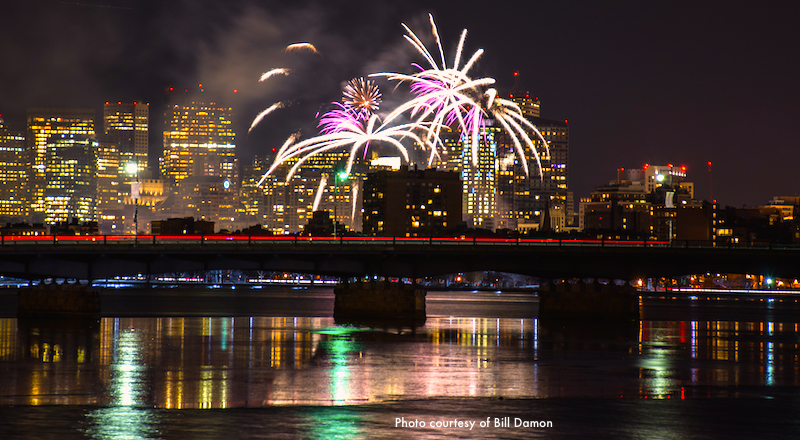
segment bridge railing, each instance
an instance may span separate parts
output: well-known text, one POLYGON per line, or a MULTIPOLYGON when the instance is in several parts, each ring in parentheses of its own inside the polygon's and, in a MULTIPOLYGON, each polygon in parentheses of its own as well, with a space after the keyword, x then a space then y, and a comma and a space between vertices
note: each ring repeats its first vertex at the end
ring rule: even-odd
POLYGON ((40 236, 0 236, 0 248, 5 248, 25 245, 122 246, 149 245, 202 245, 225 246, 229 245, 288 246, 306 246, 325 245, 350 247, 367 246, 402 246, 406 247, 427 246, 479 246, 483 247, 500 246, 573 247, 629 247, 714 248, 781 249, 791 249, 800 250, 800 245, 763 242, 737 243, 720 244, 707 241, 608 240, 604 239, 520 238, 488 238, 470 237, 444 238, 422 237, 382 237, 282 236, 244 235, 127 235, 61 236, 40 236))
POLYGON ((96 245, 115 246, 148 244, 153 245, 311 245, 333 245, 348 246, 371 245, 413 246, 421 245, 474 246, 544 246, 653 247, 676 246, 665 241, 637 240, 562 239, 554 238, 480 238, 474 237, 464 238, 400 237, 384 237, 278 236, 248 235, 110 235, 75 236, 60 235, 56 236, 41 235, 37 236, 8 236, 0 236, 0 247, 27 245, 81 245, 92 246, 96 245))

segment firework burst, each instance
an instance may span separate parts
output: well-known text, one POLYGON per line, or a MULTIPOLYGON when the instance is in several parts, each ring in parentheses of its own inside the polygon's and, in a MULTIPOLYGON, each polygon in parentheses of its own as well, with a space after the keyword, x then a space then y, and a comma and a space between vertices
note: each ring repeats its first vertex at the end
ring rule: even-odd
POLYGON ((404 37, 426 60, 430 66, 429 70, 417 65, 413 65, 421 71, 411 75, 395 73, 378 73, 373 76, 386 76, 390 80, 409 81, 411 90, 415 97, 399 107, 386 118, 390 120, 408 111, 418 121, 431 120, 426 137, 427 143, 433 147, 429 159, 429 166, 438 156, 439 136, 443 127, 457 123, 463 132, 472 134, 472 162, 477 165, 478 155, 478 136, 473 136, 479 132, 484 114, 480 107, 479 103, 483 88, 496 82, 493 78, 483 78, 475 80, 469 77, 467 73, 483 53, 482 49, 477 50, 465 64, 461 66, 463 48, 467 33, 466 29, 462 31, 452 66, 448 67, 437 28, 431 14, 429 17, 433 35, 439 51, 441 65, 434 57, 417 35, 403 23, 403 27, 408 32, 404 37))
POLYGON ((316 54, 320 54, 315 47, 315 46, 310 43, 306 42, 299 42, 301 43, 296 43, 288 45, 285 49, 286 52, 301 51, 305 50, 306 51, 310 51, 316 54))
POLYGON ((493 78, 473 79, 467 74, 483 53, 482 49, 477 50, 462 67, 461 62, 464 44, 467 33, 466 29, 462 31, 452 65, 448 67, 437 28, 432 15, 429 15, 432 33, 438 47, 440 60, 436 60, 418 36, 408 26, 402 24, 407 33, 404 37, 425 59, 430 66, 429 70, 414 64, 420 71, 416 74, 378 73, 372 76, 386 76, 389 80, 408 81, 414 98, 401 105, 386 117, 386 121, 390 121, 408 111, 418 124, 428 120, 426 144, 431 146, 429 167, 438 156, 438 148, 442 146, 439 136, 443 127, 449 127, 456 124, 464 134, 470 134, 472 162, 477 165, 481 129, 485 126, 484 118, 494 118, 510 136, 527 175, 529 171, 523 143, 528 147, 535 158, 540 176, 542 176, 540 159, 528 132, 535 132, 547 150, 547 144, 538 129, 525 118, 517 105, 510 101, 497 98, 495 89, 487 88, 496 82, 493 78))
POLYGON ((287 75, 290 73, 290 69, 282 68, 276 68, 262 74, 258 82, 262 82, 273 76, 278 75, 287 75))
POLYGON ((416 142, 423 144, 422 140, 412 131, 420 127, 418 123, 410 123, 398 125, 379 124, 377 115, 373 115, 366 121, 359 120, 352 110, 342 104, 337 103, 339 108, 325 114, 320 122, 321 131, 319 135, 294 144, 289 139, 279 151, 272 166, 262 178, 261 182, 282 164, 291 159, 297 160, 287 174, 286 181, 290 180, 304 162, 313 156, 328 151, 345 148, 349 148, 350 152, 348 161, 344 172, 349 174, 352 169, 357 151, 368 146, 370 142, 384 142, 395 147, 408 162, 408 151, 400 141, 405 138, 409 138, 416 142))
POLYGON ((381 101, 381 94, 378 87, 373 80, 365 80, 363 77, 351 79, 344 88, 342 101, 346 105, 353 109, 360 118, 366 120, 379 109, 381 101))

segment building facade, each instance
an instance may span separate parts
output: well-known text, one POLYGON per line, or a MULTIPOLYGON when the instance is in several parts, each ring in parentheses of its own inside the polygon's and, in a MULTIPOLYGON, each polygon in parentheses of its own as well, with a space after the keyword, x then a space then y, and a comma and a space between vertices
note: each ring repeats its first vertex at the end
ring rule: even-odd
POLYGON ((420 170, 380 171, 368 174, 364 182, 363 207, 363 233, 370 236, 428 237, 447 236, 457 229, 461 221, 462 193, 463 187, 456 172, 428 170, 420 170))
POLYGON ((46 144, 47 150, 45 165, 46 186, 43 193, 45 202, 45 224, 97 222, 97 152, 98 144, 92 137, 82 136, 62 135, 62 138, 53 138, 46 144))
POLYGON ((169 104, 165 111, 165 124, 163 134, 164 152, 160 162, 160 174, 170 187, 171 206, 165 208, 164 213, 173 216, 198 216, 197 220, 211 221, 223 229, 239 229, 243 209, 239 209, 239 175, 235 149, 235 132, 233 128, 233 108, 208 101, 189 100, 185 102, 169 104), (221 206, 211 206, 218 201, 222 202, 221 206), (207 202, 201 199, 206 196, 211 197, 207 202), (224 200, 220 199, 219 195, 224 195, 224 200))
POLYGON ((46 163, 48 155, 48 143, 52 140, 60 139, 62 135, 67 136, 83 137, 95 135, 95 109, 38 108, 28 109, 27 116, 27 125, 26 146, 30 160, 30 170, 28 182, 28 188, 30 215, 31 222, 39 223, 44 221, 46 208, 44 192, 48 184, 46 173, 46 163))
POLYGON ((25 138, 23 134, 9 131, 5 128, 2 118, 0 118, 0 223, 20 223, 26 221, 29 213, 28 191, 29 159, 25 149, 25 138))
POLYGON ((133 162, 137 163, 138 168, 142 174, 148 167, 149 133, 149 103, 134 102, 130 103, 119 102, 115 103, 105 102, 103 112, 104 130, 109 142, 115 144, 121 157, 120 162, 124 165, 133 162))
POLYGON ((529 133, 535 151, 525 144, 524 148, 529 172, 526 174, 513 145, 504 139, 498 161, 497 204, 497 229, 532 230, 542 229, 560 232, 566 225, 566 219, 571 218, 573 213, 568 212, 569 131, 568 123, 529 116, 529 121, 537 127, 540 133, 529 133))
POLYGON ((174 184, 191 175, 197 175, 198 171, 203 175, 219 175, 233 180, 235 171, 235 134, 232 123, 233 117, 233 109, 213 102, 192 101, 184 104, 168 104, 165 114, 165 127, 163 133, 164 150, 160 165, 161 176, 174 184))

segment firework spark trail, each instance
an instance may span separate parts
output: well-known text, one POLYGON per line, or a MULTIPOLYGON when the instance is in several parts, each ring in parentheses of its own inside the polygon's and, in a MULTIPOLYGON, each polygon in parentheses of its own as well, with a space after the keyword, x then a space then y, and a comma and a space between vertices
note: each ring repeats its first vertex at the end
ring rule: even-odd
POLYGON ((269 71, 262 74, 258 82, 262 82, 273 76, 278 75, 287 75, 290 73, 290 69, 282 68, 274 68, 269 71))
POLYGON ((357 150, 372 141, 383 141, 396 147, 408 162, 409 158, 407 149, 395 137, 410 137, 421 144, 422 140, 409 130, 416 128, 418 124, 405 124, 389 127, 382 125, 375 130, 377 116, 373 115, 367 123, 366 129, 355 131, 346 130, 331 134, 318 136, 296 144, 296 149, 289 157, 299 157, 298 161, 292 168, 287 176, 288 179, 294 174, 302 163, 313 155, 338 148, 350 146, 350 153, 345 171, 348 175, 351 172, 357 150))
POLYGON ((429 20, 432 27, 432 32, 435 38, 435 40, 438 46, 441 57, 442 65, 442 69, 447 69, 446 63, 444 55, 444 52, 442 48, 441 42, 437 28, 433 18, 432 14, 429 14, 429 20))
POLYGON ((343 91, 343 102, 355 111, 360 118, 366 120, 379 109, 381 101, 381 94, 378 87, 374 81, 366 80, 363 77, 359 78, 355 78, 348 82, 343 91))
POLYGON ((299 42, 301 43, 296 43, 288 45, 285 49, 286 52, 296 51, 303 50, 307 50, 312 52, 316 54, 320 54, 315 47, 315 46, 310 43, 306 42, 299 42))
MULTIPOLYGON (((362 129, 362 119, 366 120, 361 113, 346 103, 333 102, 332 104, 338 107, 324 114, 318 125, 320 129, 320 134, 326 134, 337 133, 343 131, 358 131, 362 129)), ((369 140, 364 145, 364 157, 365 159, 369 148, 369 140)))
MULTIPOLYGON (((414 75, 379 73, 374 76, 387 76, 391 80, 407 80, 412 83, 411 89, 417 96, 398 107, 386 117, 386 121, 391 121, 407 111, 418 123, 431 118, 425 141, 433 147, 427 164, 430 166, 435 158, 439 157, 438 148, 441 144, 439 136, 443 127, 448 126, 457 121, 462 130, 467 133, 476 133, 482 125, 483 115, 479 102, 470 97, 471 92, 481 87, 493 84, 495 80, 491 78, 482 78, 474 81, 464 75, 450 71, 436 71, 430 70, 414 75)), ((473 162, 477 164, 478 139, 472 142, 472 154, 473 162)))
POLYGON ((317 211, 323 195, 325 188, 327 184, 327 174, 322 174, 315 198, 312 207, 312 212, 317 211))
POLYGON ((282 156, 301 136, 301 132, 298 131, 289 136, 282 146, 278 150, 276 154, 276 158, 282 156))
POLYGON ((249 134, 253 129, 256 126, 269 114, 277 109, 284 108, 285 104, 282 102, 277 102, 269 107, 258 114, 251 124, 248 130, 249 134))
POLYGON ((351 186, 351 197, 352 201, 351 222, 351 228, 355 228, 355 220, 357 204, 357 200, 359 193, 359 182, 354 182, 351 186))
POLYGON ((324 114, 320 119, 318 126, 321 134, 329 134, 347 130, 358 130, 362 125, 359 115, 356 111, 346 104, 335 102, 333 104, 336 108, 324 114))
POLYGON ((278 166, 276 165, 283 161, 278 160, 284 153, 300 136, 301 132, 297 132, 291 135, 290 135, 278 151, 276 155, 276 159, 274 160, 273 165, 268 172, 264 174, 257 184, 257 187, 261 185, 266 179, 269 175, 272 170, 278 166))
MULTIPOLYGON (((541 162, 537 151, 532 141, 526 132, 525 128, 534 132, 541 141, 545 149, 547 156, 551 155, 548 144, 537 127, 527 120, 523 115, 517 104, 511 101, 499 98, 494 98, 496 91, 490 95, 495 106, 489 110, 497 121, 501 123, 506 131, 512 138, 518 157, 522 158, 526 157, 525 153, 518 138, 515 134, 517 132, 529 148, 536 161, 539 176, 543 177, 541 162)), ((521 160, 523 168, 528 176, 529 174, 527 160, 521 160)))

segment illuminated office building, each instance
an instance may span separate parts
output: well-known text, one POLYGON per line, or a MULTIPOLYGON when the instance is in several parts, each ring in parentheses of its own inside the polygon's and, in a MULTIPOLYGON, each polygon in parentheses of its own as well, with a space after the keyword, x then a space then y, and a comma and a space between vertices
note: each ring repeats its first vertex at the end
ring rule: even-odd
POLYGON ((369 236, 435 237, 448 235, 458 228, 461 219, 462 185, 456 172, 439 171, 431 169, 419 170, 378 171, 367 174, 364 183, 364 199, 363 232, 369 236))
POLYGON ((498 183, 497 228, 516 230, 537 229, 560 231, 566 227, 567 219, 572 217, 572 213, 566 210, 571 206, 568 202, 569 126, 566 121, 562 122, 533 117, 527 117, 529 121, 538 128, 547 145, 533 132, 529 134, 536 151, 524 146, 525 155, 528 159, 529 175, 525 174, 522 164, 513 147, 508 141, 503 144, 498 159, 498 183), (535 163, 538 154, 539 164, 535 163))
MULTIPOLYGON (((693 199, 694 183, 686 181, 686 167, 682 166, 645 164, 642 168, 621 168, 617 170, 617 178, 605 185, 599 186, 592 193, 590 198, 582 199, 580 207, 580 226, 582 230, 604 234, 615 233, 620 236, 629 236, 636 233, 639 237, 669 240, 679 237, 696 239, 698 233, 696 217, 698 213, 704 216, 710 212, 710 208, 693 199)), ((705 231, 710 231, 711 221, 705 231)))
POLYGON ((484 121, 485 126, 480 131, 477 166, 473 163, 471 134, 462 135, 460 130, 443 130, 440 137, 444 145, 438 168, 444 170, 458 173, 462 183, 462 218, 468 228, 481 228, 493 230, 496 211, 497 158, 498 150, 502 145, 503 130, 495 125, 494 121, 488 119, 484 121))
POLYGON ((496 186, 497 172, 496 163, 500 139, 502 135, 502 129, 494 125, 494 120, 485 120, 485 126, 480 131, 477 166, 473 163, 471 143, 472 145, 471 135, 462 136, 461 161, 460 173, 462 182, 462 216, 468 227, 481 228, 493 230, 495 228, 494 219, 496 212, 497 190, 496 186))
POLYGON ((240 194, 240 199, 246 221, 251 224, 263 224, 265 187, 264 185, 257 185, 263 175, 269 168, 270 164, 269 159, 259 156, 255 156, 252 161, 242 167, 242 180, 240 194))
POLYGON ((179 206, 173 206, 171 210, 173 216, 194 216, 196 220, 214 221, 219 228, 224 224, 232 227, 241 211, 238 206, 239 202, 239 181, 238 166, 235 155, 235 133, 232 125, 233 109, 211 102, 190 101, 184 103, 168 105, 165 112, 164 145, 164 153, 160 165, 161 176, 172 186, 172 193, 179 206), (220 193, 228 197, 220 209, 210 206, 218 201, 220 193), (211 197, 206 202, 201 199, 206 196, 211 197))
POLYGON ((45 204, 45 224, 50 225, 62 222, 97 222, 96 210, 97 198, 97 160, 96 151, 99 144, 90 137, 82 136, 63 135, 59 138, 52 138, 46 145, 45 177, 47 183, 43 193, 45 204))
POLYGON ((216 230, 224 230, 231 231, 242 229, 247 224, 239 224, 236 219, 240 217, 235 203, 238 199, 235 187, 230 180, 217 176, 190 176, 182 181, 179 191, 181 204, 184 208, 183 216, 215 223, 216 230))
POLYGON ((98 230, 104 234, 111 234, 122 233, 117 226, 122 217, 123 197, 130 190, 122 184, 122 177, 120 173, 120 152, 116 144, 103 140, 98 142, 96 150, 97 164, 97 206, 98 230))
POLYGON ((521 77, 520 72, 515 71, 513 76, 514 78, 514 91, 510 94, 509 99, 513 102, 518 105, 521 111, 524 116, 536 118, 540 117, 540 102, 538 98, 531 95, 529 91, 525 91, 521 85, 521 77))
POLYGON ((59 139, 62 135, 78 137, 91 136, 95 134, 95 109, 88 109, 33 108, 27 111, 27 128, 26 145, 30 159, 31 168, 29 173, 28 188, 31 222, 43 222, 45 217, 45 189, 48 183, 46 175, 46 164, 48 152, 48 143, 52 139, 59 139))
POLYGON ((27 190, 28 168, 28 158, 25 151, 25 139, 22 133, 11 132, 5 129, 2 117, 0 117, 0 223, 20 223, 25 221, 28 214, 28 199, 27 190))
POLYGON ((216 175, 231 179, 234 179, 235 135, 232 124, 233 109, 212 102, 208 103, 193 101, 189 103, 169 105, 165 113, 165 126, 163 134, 164 144, 164 152, 160 166, 161 175, 174 184, 191 175, 216 175))
POLYGON ((261 217, 260 223, 267 229, 278 235, 300 232, 312 216, 314 196, 320 177, 319 173, 312 173, 308 172, 296 176, 287 182, 283 176, 269 175, 262 185, 263 191, 263 207, 259 210, 261 217))
POLYGON ((148 168, 149 128, 149 104, 137 102, 129 103, 120 102, 114 103, 106 102, 103 111, 104 130, 110 142, 115 143, 120 153, 120 161, 124 164, 136 161, 141 174, 148 168))
POLYGON ((264 199, 262 213, 263 225, 277 234, 287 234, 301 232, 316 210, 329 211, 343 229, 361 231, 361 196, 365 166, 361 157, 357 157, 350 173, 344 177, 343 171, 349 158, 349 151, 344 149, 320 153, 310 158, 302 164, 289 182, 285 181, 286 172, 295 164, 296 160, 288 160, 263 182, 264 199))
POLYGON ((473 165, 470 136, 461 136, 460 130, 443 130, 441 137, 443 148, 438 168, 459 173, 463 186, 462 215, 467 227, 475 228, 519 230, 536 229, 563 230, 572 214, 566 209, 572 206, 568 202, 569 128, 567 123, 528 116, 528 120, 537 127, 547 143, 548 150, 537 134, 532 131, 528 134, 535 148, 535 152, 523 143, 529 174, 525 173, 524 168, 510 137, 492 120, 485 120, 485 127, 481 130, 477 166, 473 165))

